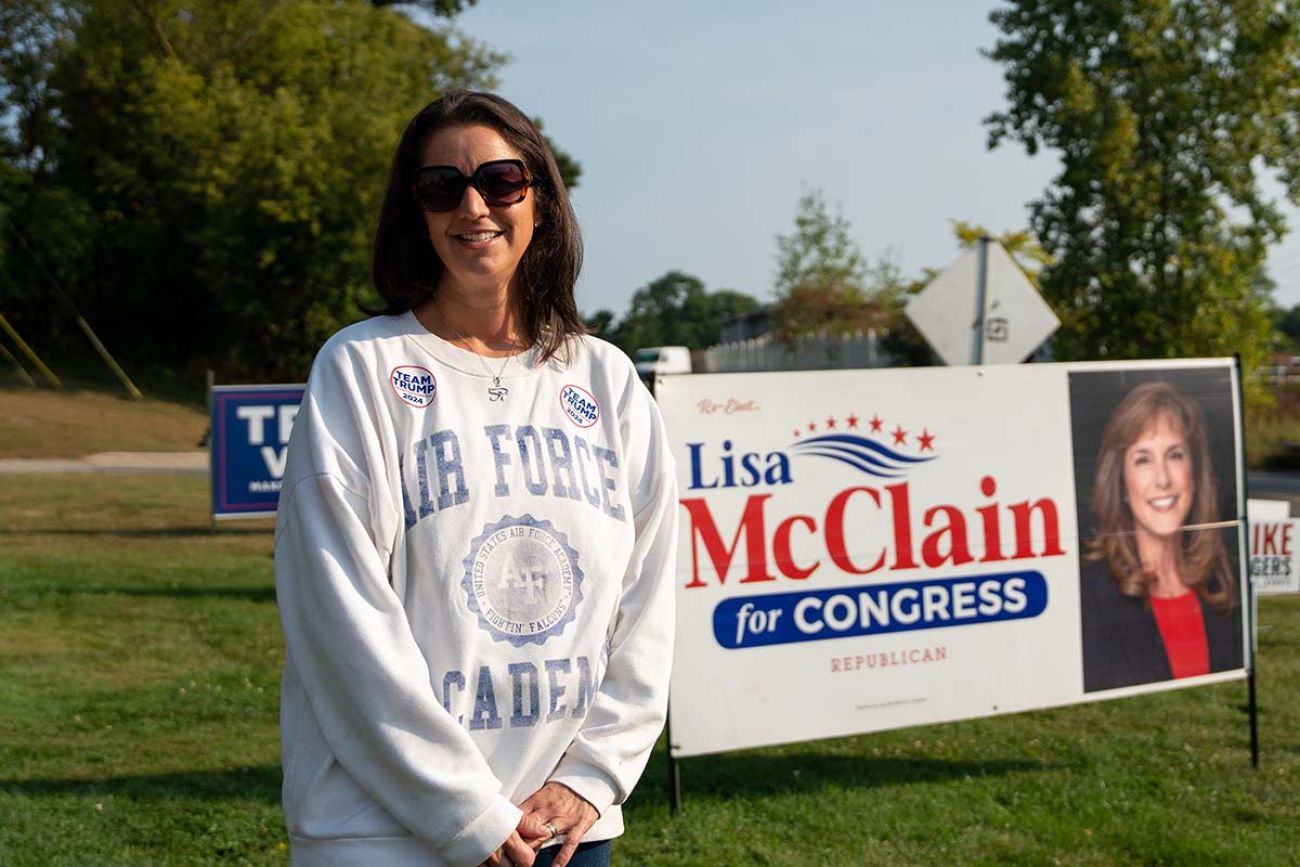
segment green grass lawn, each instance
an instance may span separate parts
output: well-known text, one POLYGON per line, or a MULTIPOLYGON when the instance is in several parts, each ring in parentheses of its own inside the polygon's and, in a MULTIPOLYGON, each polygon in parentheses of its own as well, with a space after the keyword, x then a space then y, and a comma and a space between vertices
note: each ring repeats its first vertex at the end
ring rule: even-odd
POLYGON ((9 476, 0 480, 0 770, 0 864, 192 864, 217 862, 278 863, 284 861, 278 799, 277 690, 282 654, 271 573, 272 536, 267 523, 209 534, 205 510, 206 480, 199 476, 9 476))
MULTIPOLYGON (((0 476, 0 865, 282 864, 288 862, 279 807, 277 686, 283 651, 274 601, 269 522, 228 524, 208 533, 206 479, 180 476, 0 476)), ((1260 640, 1261 767, 1250 769, 1244 682, 1035 713, 686 760, 681 766, 686 808, 674 818, 666 805, 664 752, 658 751, 627 811, 629 831, 616 847, 616 864, 626 865, 1294 864, 1300 830, 1300 598, 1264 599, 1260 640)))

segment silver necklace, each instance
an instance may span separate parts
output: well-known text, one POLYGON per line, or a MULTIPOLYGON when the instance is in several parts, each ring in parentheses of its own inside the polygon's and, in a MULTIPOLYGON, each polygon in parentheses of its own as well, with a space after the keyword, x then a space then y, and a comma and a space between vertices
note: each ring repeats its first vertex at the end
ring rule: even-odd
POLYGON ((510 392, 508 387, 501 385, 501 378, 516 352, 506 356, 499 371, 494 374, 484 357, 469 348, 467 338, 444 316, 443 321, 458 337, 467 351, 471 352, 480 362, 492 383, 487 389, 490 402, 503 402, 510 392))

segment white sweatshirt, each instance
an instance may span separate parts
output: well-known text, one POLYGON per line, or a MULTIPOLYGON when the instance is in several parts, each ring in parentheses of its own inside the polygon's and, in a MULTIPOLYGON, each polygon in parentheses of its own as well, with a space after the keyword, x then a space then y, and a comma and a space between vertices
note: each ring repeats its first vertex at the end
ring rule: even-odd
POLYGON ((341 865, 477 865, 510 835, 522 815, 516 806, 549 780, 569 785, 601 813, 585 840, 609 839, 622 833, 621 803, 627 798, 664 723, 673 631, 672 577, 677 515, 675 476, 658 410, 623 352, 592 337, 575 342, 569 361, 537 364, 532 351, 509 360, 483 359, 431 334, 409 313, 360 322, 331 337, 316 358, 292 435, 278 511, 275 560, 278 599, 287 645, 281 704, 283 798, 294 863, 341 865), (504 399, 493 402, 489 387, 503 364, 504 399))

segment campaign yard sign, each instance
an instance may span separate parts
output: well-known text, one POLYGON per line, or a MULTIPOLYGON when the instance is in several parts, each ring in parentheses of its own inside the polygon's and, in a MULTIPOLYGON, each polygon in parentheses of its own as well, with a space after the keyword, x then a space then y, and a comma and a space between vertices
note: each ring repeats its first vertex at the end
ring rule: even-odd
POLYGON ((1300 592, 1300 520, 1284 518, 1278 519, 1251 520, 1250 525, 1250 576, 1257 594, 1268 595, 1300 592))
POLYGON ((289 437, 305 389, 304 385, 245 385, 241 386, 213 386, 210 395, 211 419, 210 458, 212 513, 215 518, 274 516, 277 506, 289 437))
POLYGON ((701 375, 660 378, 656 390, 677 464, 682 523, 677 563, 678 630, 671 705, 672 755, 678 757, 1012 712, 1244 677, 1249 661, 1240 466, 1240 410, 1234 361, 1216 360, 701 375), (1136 564, 1158 562, 1158 576, 1136 564))

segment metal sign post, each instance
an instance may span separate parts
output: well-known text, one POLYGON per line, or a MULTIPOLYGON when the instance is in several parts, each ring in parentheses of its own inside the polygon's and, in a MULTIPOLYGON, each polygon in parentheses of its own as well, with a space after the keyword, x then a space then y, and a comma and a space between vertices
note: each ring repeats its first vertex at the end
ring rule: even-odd
POLYGON ((679 760, 673 754, 673 743, 671 729, 671 722, 667 722, 665 728, 667 747, 667 771, 668 797, 671 815, 675 815, 681 810, 681 784, 679 760))
POLYGON ((987 285, 989 236, 982 236, 978 243, 978 261, 976 283, 976 294, 975 315, 972 327, 972 345, 971 364, 977 366, 983 364, 984 352, 987 285))
MULTIPOLYGON (((1244 608, 1244 625, 1247 633, 1250 650, 1247 670, 1249 723, 1252 767, 1258 770, 1259 762, 1258 716, 1256 671, 1258 658, 1257 635, 1258 629, 1257 600, 1254 583, 1249 574, 1249 569, 1245 569, 1246 595, 1247 602, 1244 608)), ((1239 521, 1239 551, 1244 552, 1248 561, 1250 552, 1245 507, 1249 500, 1246 446, 1244 431, 1244 395, 1240 354, 1235 354, 1234 359, 1236 386, 1236 398, 1243 411, 1238 413, 1236 434, 1241 445, 1239 467, 1241 491, 1239 506, 1243 520, 1239 521)))

